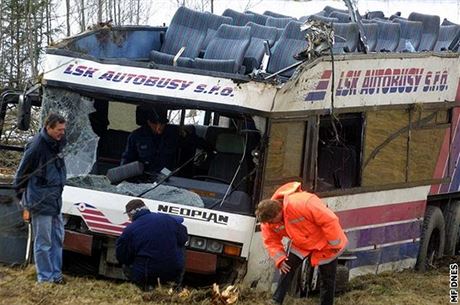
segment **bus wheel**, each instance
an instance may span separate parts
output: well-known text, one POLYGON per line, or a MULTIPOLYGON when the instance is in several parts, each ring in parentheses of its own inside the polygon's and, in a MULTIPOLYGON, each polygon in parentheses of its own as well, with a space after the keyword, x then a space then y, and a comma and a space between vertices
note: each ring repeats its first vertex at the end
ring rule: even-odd
POLYGON ((348 290, 349 278, 349 269, 344 265, 338 264, 337 268, 336 277, 336 285, 335 290, 336 294, 340 294, 345 292, 348 290))
POLYGON ((312 280, 314 275, 314 268, 310 264, 308 259, 305 259, 301 265, 297 269, 294 274, 293 279, 290 286, 288 290, 288 295, 295 298, 307 298, 311 291, 312 280))
POLYGON ((442 212, 438 207, 432 206, 427 206, 424 219, 421 233, 420 246, 416 265, 416 269, 423 272, 433 266, 434 260, 440 258, 443 253, 445 241, 445 224, 442 212))
POLYGON ((451 201, 447 206, 444 212, 446 228, 446 244, 444 254, 447 255, 456 255, 460 253, 460 201, 451 201))

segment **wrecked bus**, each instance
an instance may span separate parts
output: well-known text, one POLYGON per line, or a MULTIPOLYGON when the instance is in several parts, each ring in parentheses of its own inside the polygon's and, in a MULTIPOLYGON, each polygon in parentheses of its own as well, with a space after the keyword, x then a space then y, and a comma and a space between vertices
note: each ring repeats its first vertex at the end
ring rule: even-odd
MULTIPOLYGON (((271 287, 274 268, 264 249, 254 211, 258 201, 271 195, 280 184, 294 180, 301 181, 305 189, 316 192, 339 217, 349 239, 348 252, 340 260, 342 279, 363 274, 414 267, 424 270, 441 254, 458 254, 460 217, 458 160, 459 82, 458 25, 439 25, 439 17, 412 13, 409 18, 422 29, 417 37, 402 37, 410 23, 403 18, 396 20, 373 19, 351 13, 352 21, 340 23, 336 17, 344 12, 328 7, 308 20, 331 22, 336 39, 325 51, 314 50, 299 61, 292 57, 308 47, 300 22, 291 20, 278 28, 270 25, 287 21, 253 13, 226 12, 223 16, 198 12, 180 7, 168 27, 101 27, 69 38, 47 49, 45 69, 39 85, 14 98, 14 93, 2 95, 1 115, 3 123, 13 113, 7 105, 15 104, 19 110, 19 127, 27 129, 29 113, 56 111, 68 117, 68 145, 64 153, 69 177, 63 193, 63 212, 65 219, 65 249, 94 259, 97 273, 110 277, 124 278, 114 254, 116 238, 129 222, 123 208, 129 200, 141 196, 152 211, 183 216, 189 233, 186 260, 186 272, 217 276, 228 281, 241 280, 257 288, 271 287), (176 152, 174 175, 132 177, 116 183, 107 178, 107 173, 118 167, 129 133, 146 122, 142 109, 160 105, 169 109, 169 124, 180 130, 184 137, 196 136, 213 148, 206 152, 194 142, 176 152), (450 41, 441 40, 441 31, 456 30, 450 41)), ((11 188, 3 184, 3 207, 16 204, 11 188)), ((0 241, 11 244, 25 238, 3 230, 0 241)), ((1 143, 1 151, 21 151, 17 146, 1 143)), ((296 284, 305 285, 306 273, 300 270, 296 284)), ((2 258, 14 256, 1 246, 2 258)))

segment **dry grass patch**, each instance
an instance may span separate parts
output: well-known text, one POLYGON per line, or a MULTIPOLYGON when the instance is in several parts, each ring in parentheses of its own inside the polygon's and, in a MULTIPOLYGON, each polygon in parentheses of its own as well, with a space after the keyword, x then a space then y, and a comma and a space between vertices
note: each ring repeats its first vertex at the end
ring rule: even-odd
MULTIPOLYGON (((36 284, 34 267, 31 266, 24 270, 18 268, 0 267, 0 305, 19 305, 38 304, 49 305, 100 304, 115 305, 148 304, 189 304, 212 305, 212 290, 210 286, 199 289, 189 289, 190 293, 185 295, 171 294, 168 287, 163 287, 148 293, 143 293, 135 286, 129 283, 93 278, 66 276, 67 285, 36 284)), ((389 304, 414 305, 425 305, 448 304, 449 263, 460 261, 459 256, 445 259, 438 263, 438 269, 425 273, 419 273, 412 270, 406 270, 402 272, 388 272, 377 275, 362 276, 351 281, 349 291, 336 298, 336 305, 385 305, 389 304)), ((256 291, 246 287, 239 287, 239 299, 237 304, 246 305, 261 305, 266 304, 270 297, 269 293, 256 291)), ((285 305, 318 305, 318 296, 308 299, 297 299, 287 298, 285 305)))

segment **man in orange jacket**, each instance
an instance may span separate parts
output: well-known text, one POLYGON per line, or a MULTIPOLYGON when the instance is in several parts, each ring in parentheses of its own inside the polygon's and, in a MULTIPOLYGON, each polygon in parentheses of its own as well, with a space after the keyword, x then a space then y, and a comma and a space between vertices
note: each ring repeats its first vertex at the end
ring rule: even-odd
POLYGON ((300 182, 291 182, 280 187, 271 198, 261 201, 257 206, 256 214, 260 221, 264 244, 281 273, 277 288, 273 296, 274 304, 282 304, 287 291, 292 281, 295 272, 305 258, 309 257, 312 266, 319 266, 320 278, 320 297, 321 305, 332 305, 334 300, 335 280, 337 265, 337 257, 343 252, 348 241, 340 225, 338 218, 316 195, 302 191, 300 182), (283 236, 290 239, 290 246, 288 253, 282 243, 283 236))

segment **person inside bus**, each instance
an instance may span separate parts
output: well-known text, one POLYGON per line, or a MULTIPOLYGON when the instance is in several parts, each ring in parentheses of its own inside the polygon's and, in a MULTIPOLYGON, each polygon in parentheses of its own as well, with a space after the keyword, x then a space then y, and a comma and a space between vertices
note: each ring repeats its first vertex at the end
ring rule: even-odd
MULTIPOLYGON (((188 126, 180 128, 176 125, 170 125, 167 116, 167 109, 160 106, 154 107, 142 107, 138 109, 139 113, 145 120, 141 119, 143 125, 135 130, 129 135, 124 153, 122 154, 121 165, 136 161, 143 163, 145 172, 151 174, 159 173, 164 167, 171 171, 180 166, 177 162, 182 163, 186 160, 195 156, 195 152, 197 147, 209 152, 214 149, 203 139, 198 137, 195 133, 193 126, 188 126), (180 159, 177 158, 180 150, 180 159)), ((185 176, 193 176, 192 170, 190 166, 185 168, 180 172, 185 176)))
POLYGON ((178 216, 173 216, 161 213, 152 213, 141 199, 133 199, 126 204, 126 212, 131 222, 123 231, 121 235, 116 242, 116 256, 119 263, 123 265, 124 272, 128 279, 135 283, 139 288, 145 291, 151 290, 158 282, 157 278, 162 283, 171 282, 175 282, 175 288, 179 290, 181 288, 183 277, 185 270, 185 245, 188 239, 187 229, 183 224, 183 218, 178 216))
POLYGON ((308 258, 312 267, 319 266, 320 282, 320 305, 332 305, 334 301, 335 283, 338 256, 345 250, 348 240, 340 225, 338 217, 334 214, 320 198, 313 194, 302 191, 300 182, 290 182, 278 188, 272 197, 261 201, 258 205, 256 215, 261 223, 261 229, 264 245, 281 273, 276 290, 271 300, 272 304, 282 304, 285 296, 290 286, 297 268, 301 266, 304 259, 308 258), (289 250, 285 250, 282 240, 286 236, 290 241, 289 250))
POLYGON ((136 161, 139 161, 144 164, 144 171, 151 173, 159 173, 163 168, 174 169, 176 164, 176 155, 179 144, 179 132, 176 126, 168 125, 167 109, 160 107, 154 108, 142 108, 142 114, 146 120, 142 126, 134 131, 129 135, 126 148, 122 156, 121 165, 136 161))

